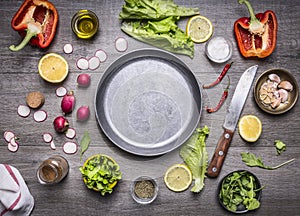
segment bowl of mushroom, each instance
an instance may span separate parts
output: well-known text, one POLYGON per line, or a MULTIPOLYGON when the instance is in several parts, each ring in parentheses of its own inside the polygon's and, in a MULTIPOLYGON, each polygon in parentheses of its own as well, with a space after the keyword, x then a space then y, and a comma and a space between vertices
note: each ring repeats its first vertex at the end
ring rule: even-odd
POLYGON ((294 106, 297 101, 298 97, 298 85, 296 80, 292 74, 286 70, 282 69, 269 69, 261 74, 256 81, 254 89, 254 94, 255 100, 258 106, 264 111, 271 114, 281 114, 286 112, 294 106))

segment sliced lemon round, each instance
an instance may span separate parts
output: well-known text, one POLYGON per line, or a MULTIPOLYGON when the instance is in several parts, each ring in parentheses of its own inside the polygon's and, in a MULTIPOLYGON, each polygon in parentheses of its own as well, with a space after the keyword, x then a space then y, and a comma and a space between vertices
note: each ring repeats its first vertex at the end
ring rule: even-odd
POLYGON ((192 181, 192 174, 190 170, 186 165, 182 164, 176 164, 172 166, 166 171, 166 172, 164 176, 164 181, 167 187, 171 190, 176 192, 180 192, 185 190, 191 185, 192 181))
POLYGON ((193 42, 197 43, 201 43, 206 41, 212 36, 213 32, 213 26, 211 22, 208 18, 201 15, 195 15, 189 19, 187 23, 186 30, 187 35, 191 38, 193 42))
POLYGON ((38 67, 39 75, 45 80, 51 83, 59 83, 63 81, 67 76, 69 71, 69 67, 67 62, 61 55, 54 53, 49 53, 45 55, 39 60, 38 67))
POLYGON ((246 141, 249 142, 254 142, 258 140, 262 132, 262 124, 260 120, 257 116, 251 115, 245 115, 241 117, 238 124, 238 128, 240 136, 246 141))

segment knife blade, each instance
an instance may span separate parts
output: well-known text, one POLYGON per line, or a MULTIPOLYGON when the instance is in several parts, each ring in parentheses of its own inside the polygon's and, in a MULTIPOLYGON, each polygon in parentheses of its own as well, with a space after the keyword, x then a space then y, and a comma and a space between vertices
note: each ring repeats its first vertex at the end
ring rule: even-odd
POLYGON ((226 114, 225 119, 223 126, 224 131, 220 138, 218 142, 213 156, 210 162, 207 172, 207 176, 212 177, 216 177, 219 175, 229 147, 231 141, 238 121, 243 108, 247 98, 258 68, 258 65, 254 65, 246 70, 241 76, 234 93, 230 104, 226 114))

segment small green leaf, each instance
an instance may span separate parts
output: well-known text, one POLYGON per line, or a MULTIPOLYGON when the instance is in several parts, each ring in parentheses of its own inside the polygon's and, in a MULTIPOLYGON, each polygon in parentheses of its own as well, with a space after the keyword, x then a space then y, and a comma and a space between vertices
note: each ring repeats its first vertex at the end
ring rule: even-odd
POLYGON ((282 152, 286 150, 286 144, 284 143, 280 140, 275 140, 274 144, 276 148, 277 152, 277 155, 280 155, 282 152))
POLYGON ((88 148, 91 140, 88 132, 86 130, 80 142, 81 149, 80 156, 80 160, 82 160, 82 156, 84 153, 88 148))

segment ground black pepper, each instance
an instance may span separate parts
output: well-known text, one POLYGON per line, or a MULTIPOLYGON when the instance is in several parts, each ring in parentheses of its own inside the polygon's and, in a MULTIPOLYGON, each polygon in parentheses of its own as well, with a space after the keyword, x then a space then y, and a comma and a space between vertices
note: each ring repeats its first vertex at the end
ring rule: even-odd
POLYGON ((135 183, 134 192, 136 195, 138 197, 142 199, 149 198, 153 197, 154 195, 155 190, 154 185, 150 180, 140 180, 135 183))

